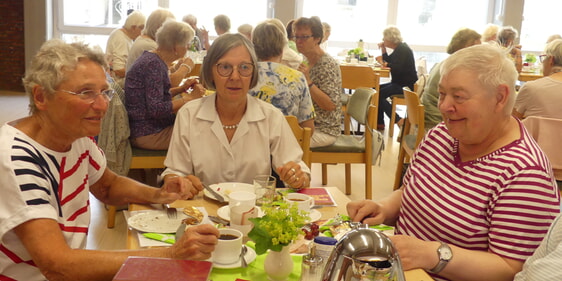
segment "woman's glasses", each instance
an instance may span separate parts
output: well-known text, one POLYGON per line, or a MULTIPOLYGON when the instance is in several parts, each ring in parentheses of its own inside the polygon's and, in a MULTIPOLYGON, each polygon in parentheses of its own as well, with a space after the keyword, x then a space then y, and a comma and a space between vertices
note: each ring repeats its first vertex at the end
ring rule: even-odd
POLYGON ((542 64, 543 62, 543 61, 549 56, 545 54, 541 54, 543 55, 539 55, 539 60, 542 64))
MULTIPOLYGON (((253 74, 254 66, 252 63, 242 63, 237 66, 236 67, 240 76, 247 77, 251 76, 253 74)), ((217 71, 219 75, 224 77, 228 77, 232 74, 234 70, 234 66, 230 64, 224 63, 218 63, 217 65, 216 63, 217 69, 217 71)))
POLYGON ((96 99, 98 95, 101 95, 104 99, 104 100, 109 102, 112 98, 116 92, 112 89, 108 89, 100 92, 99 93, 92 90, 85 90, 80 92, 76 92, 64 90, 59 90, 59 91, 71 94, 76 96, 83 100, 90 102, 88 103, 93 103, 96 99))

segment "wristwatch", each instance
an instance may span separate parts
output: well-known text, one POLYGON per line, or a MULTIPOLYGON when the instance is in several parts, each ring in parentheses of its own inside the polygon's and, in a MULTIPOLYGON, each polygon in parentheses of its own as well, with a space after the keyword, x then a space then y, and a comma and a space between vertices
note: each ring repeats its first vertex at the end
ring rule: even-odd
POLYGON ((439 260, 438 264, 432 269, 428 271, 434 274, 438 273, 445 268, 445 267, 452 258, 453 256, 452 249, 446 243, 442 242, 441 243, 441 244, 437 250, 438 258, 439 256, 439 260))

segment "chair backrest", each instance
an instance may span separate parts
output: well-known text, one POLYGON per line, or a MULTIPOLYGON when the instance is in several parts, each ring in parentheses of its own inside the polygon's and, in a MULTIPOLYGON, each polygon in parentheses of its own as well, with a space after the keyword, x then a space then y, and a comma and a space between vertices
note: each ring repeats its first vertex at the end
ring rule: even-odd
POLYGON ((529 116, 522 121, 527 130, 535 140, 546 155, 551 163, 555 176, 557 180, 562 180, 562 151, 559 143, 562 138, 562 119, 546 118, 545 117, 529 116))
POLYGON ((419 95, 415 92, 408 90, 407 87, 403 87, 404 95, 406 101, 407 111, 407 123, 409 126, 405 128, 405 132, 409 132, 413 129, 417 130, 416 134, 417 134, 415 146, 416 148, 423 138, 425 134, 425 129, 424 116, 425 114, 424 107, 420 100, 419 95))
POLYGON ((347 113, 360 124, 364 125, 368 122, 367 118, 368 118, 369 107, 371 106, 372 97, 376 92, 374 89, 361 87, 362 88, 357 88, 355 92, 350 96, 347 106, 347 113))
POLYGON ((285 116, 287 121, 291 128, 300 146, 303 151, 303 155, 302 159, 310 168, 310 160, 311 162, 310 155, 311 152, 310 147, 310 141, 312 133, 311 129, 307 127, 301 127, 298 120, 295 116, 289 115, 291 116, 285 116))
POLYGON ((353 66, 341 65, 340 67, 342 79, 342 88, 352 89, 356 89, 362 87, 368 87, 373 88, 379 91, 380 86, 380 75, 374 71, 371 67, 367 66, 353 66))
POLYGON ((414 85, 414 90, 418 95, 421 99, 421 97, 423 94, 428 78, 429 75, 427 74, 420 74, 418 77, 418 79, 414 85))

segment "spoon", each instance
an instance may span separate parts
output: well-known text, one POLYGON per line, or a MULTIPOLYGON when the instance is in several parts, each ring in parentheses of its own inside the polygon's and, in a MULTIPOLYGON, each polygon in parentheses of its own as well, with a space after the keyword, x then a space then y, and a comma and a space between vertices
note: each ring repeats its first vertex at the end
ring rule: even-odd
POLYGON ((242 247, 241 251, 240 256, 242 267, 242 268, 246 268, 248 266, 246 261, 245 258, 245 254, 247 253, 247 249, 246 245, 242 245, 242 247))

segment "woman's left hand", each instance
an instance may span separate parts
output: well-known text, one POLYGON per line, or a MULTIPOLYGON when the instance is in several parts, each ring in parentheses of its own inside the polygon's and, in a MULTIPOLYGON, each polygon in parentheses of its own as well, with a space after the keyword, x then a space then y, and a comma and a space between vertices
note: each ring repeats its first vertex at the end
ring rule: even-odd
POLYGON ((299 189, 309 187, 310 183, 309 175, 301 170, 300 165, 292 161, 290 161, 281 167, 277 168, 277 172, 281 180, 288 184, 295 189, 299 189))
POLYGON ((154 203, 170 203, 176 200, 180 199, 184 200, 192 198, 197 195, 199 191, 192 183, 188 178, 175 175, 169 175, 164 179, 164 183, 157 193, 157 200, 159 201, 154 203))
POLYGON ((438 264, 438 257, 436 252, 441 243, 434 241, 424 241, 414 237, 403 235, 395 235, 390 237, 389 237, 396 249, 400 257, 402 265, 404 270, 409 270, 418 268, 427 269, 432 269, 438 264))

